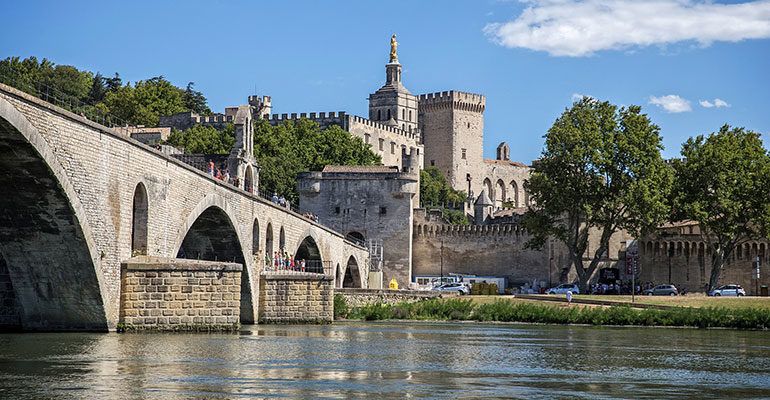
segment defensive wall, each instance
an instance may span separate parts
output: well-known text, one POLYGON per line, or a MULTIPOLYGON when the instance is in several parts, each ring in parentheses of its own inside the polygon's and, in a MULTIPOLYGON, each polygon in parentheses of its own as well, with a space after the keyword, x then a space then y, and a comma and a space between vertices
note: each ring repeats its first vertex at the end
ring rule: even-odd
POLYGON ((333 276, 351 264, 360 269, 358 286, 366 287, 368 250, 345 240, 342 235, 241 189, 225 183, 127 136, 5 85, 0 85, 0 168, 7 172, 0 177, 0 187, 10 188, 0 201, 0 256, 6 264, 18 308, 21 328, 29 330, 106 330, 115 328, 119 319, 121 280, 120 262, 138 254, 159 257, 198 258, 202 260, 235 262, 244 265, 241 280, 241 322, 250 322, 255 319, 258 307, 257 287, 264 255, 282 247, 292 254, 310 249, 333 268, 333 276))
MULTIPOLYGON (((684 233, 664 236, 657 235, 639 239, 638 246, 640 270, 640 281, 658 284, 670 283, 689 292, 705 292, 710 279, 713 251, 706 245, 699 233, 684 233)), ((719 280, 720 284, 740 284, 748 295, 757 295, 757 286, 770 285, 770 256, 768 252, 768 240, 755 240, 740 245, 726 261, 719 280), (760 279, 756 280, 756 268, 754 261, 758 256, 760 263, 760 279)))
MULTIPOLYGON (((490 224, 484 225, 453 226, 433 216, 427 218, 424 210, 415 210, 413 246, 413 275, 428 276, 446 275, 450 273, 506 277, 510 286, 517 286, 535 281, 542 282, 549 286, 561 283, 573 282, 577 281, 577 274, 571 266, 566 245, 553 239, 548 239, 541 251, 526 248, 526 243, 531 237, 528 231, 515 222, 496 223, 495 220, 511 220, 507 218, 494 218, 490 224)), ((602 259, 592 280, 598 279, 598 270, 602 268, 620 268, 622 281, 631 278, 625 274, 625 250, 627 235, 623 232, 614 234, 610 241, 610 248, 602 259)), ((593 230, 589 235, 589 245, 587 253, 592 255, 598 245, 599 233, 593 230)), ((591 260, 583 259, 586 264, 591 260)))

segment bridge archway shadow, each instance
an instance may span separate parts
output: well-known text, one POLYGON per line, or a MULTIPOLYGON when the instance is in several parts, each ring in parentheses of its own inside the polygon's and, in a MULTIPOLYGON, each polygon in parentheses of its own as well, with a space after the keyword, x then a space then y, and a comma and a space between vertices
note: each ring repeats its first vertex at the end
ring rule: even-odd
POLYGON ((18 110, 5 100, 0 99, 0 188, 5 189, 0 199, 0 256, 3 260, 0 281, 7 290, 0 291, 0 303, 14 304, 14 311, 0 318, 0 329, 12 327, 28 330, 79 330, 108 331, 107 303, 109 294, 103 288, 98 252, 85 218, 85 212, 67 175, 40 134, 18 110))
POLYGON ((226 212, 217 206, 210 206, 198 216, 187 232, 177 253, 177 258, 196 259, 201 260, 235 262, 243 265, 243 271, 241 277, 241 314, 240 319, 242 323, 254 323, 250 278, 240 242, 237 232, 226 212))
POLYGON ((147 255, 148 228, 148 198, 146 189, 143 183, 138 183, 134 192, 132 219, 132 255, 147 255))
POLYGON ((315 240, 312 236, 307 236, 302 241, 296 250, 294 258, 296 262, 300 262, 302 260, 306 260, 306 272, 324 273, 322 256, 315 240))
POLYGON ((346 269, 342 284, 342 288, 362 288, 360 273, 359 274, 358 264, 356 260, 353 256, 350 256, 347 262, 346 269))

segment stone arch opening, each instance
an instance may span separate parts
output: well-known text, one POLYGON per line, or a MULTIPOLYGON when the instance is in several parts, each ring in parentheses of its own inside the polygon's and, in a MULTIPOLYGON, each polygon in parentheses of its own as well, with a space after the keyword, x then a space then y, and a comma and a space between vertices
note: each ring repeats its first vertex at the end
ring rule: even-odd
POLYGON ((294 258, 296 263, 301 263, 303 259, 305 262, 305 272, 324 273, 323 263, 320 251, 315 240, 312 236, 305 237, 296 250, 294 258))
POLYGON ((273 232, 272 223, 268 223, 266 228, 265 237, 265 253, 272 258, 274 257, 273 234, 273 232))
POLYGON ((519 198, 519 193, 518 186, 516 182, 512 180, 510 183, 511 189, 511 195, 510 195, 514 208, 520 207, 519 198))
POLYGON ((358 270, 358 266, 357 262, 353 256, 350 256, 347 262, 346 269, 342 285, 343 288, 361 288, 361 283, 360 274, 358 270))
POLYGON ((115 254, 105 260, 93 243, 83 206, 65 171, 43 137, 17 109, 4 99, 0 99, 0 171, 0 188, 13 188, 0 196, 0 262, 4 267, 0 269, 7 277, 5 297, 13 310, 7 318, 0 320, 0 325, 28 330, 78 330, 107 331, 109 327, 107 311, 108 294, 102 290, 101 267, 116 266, 115 254))
POLYGON ((244 183, 244 190, 248 191, 249 193, 253 193, 254 180, 253 171, 252 167, 250 165, 246 167, 244 183))
POLYGON ((365 236, 360 232, 356 231, 352 231, 347 233, 345 238, 350 241, 359 244, 363 245, 365 242, 365 236))
POLYGON ((236 230, 230 218, 224 210, 216 206, 208 206, 196 219, 187 232, 177 253, 177 258, 194 259, 212 261, 222 261, 240 263, 243 267, 241 278, 241 284, 240 319, 242 323, 253 323, 254 319, 249 275, 242 247, 236 230))
POLYGON ((286 249, 286 244, 285 231, 283 226, 281 226, 279 236, 279 251, 285 251, 286 249))
POLYGON ((148 255, 148 198, 146 189, 143 183, 139 182, 134 190, 132 220, 132 233, 131 242, 132 256, 137 255, 148 255))
POLYGON ((259 224, 258 218, 257 220, 256 217, 253 223, 252 234, 252 255, 257 259, 259 259, 260 251, 259 245, 260 241, 259 224))
POLYGON ((342 279, 343 277, 341 268, 339 263, 337 263, 335 267, 334 275, 335 277, 335 287, 340 288, 342 287, 342 279))
POLYGON ((501 179, 498 179, 495 186, 495 195, 494 202, 496 208, 502 208, 504 203, 507 201, 506 194, 506 189, 504 183, 501 179))

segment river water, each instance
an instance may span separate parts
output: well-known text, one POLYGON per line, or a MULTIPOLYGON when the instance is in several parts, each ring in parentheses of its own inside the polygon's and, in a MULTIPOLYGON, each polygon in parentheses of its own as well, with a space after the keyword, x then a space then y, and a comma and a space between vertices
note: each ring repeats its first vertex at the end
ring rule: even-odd
POLYGON ((770 333, 754 331, 477 324, 400 322, 394 323, 336 323, 332 325, 246 325, 239 334, 136 334, 46 333, 0 334, 0 398, 18 399, 37 398, 163 399, 209 398, 216 399, 261 398, 448 398, 646 398, 705 399, 770 398, 770 333))

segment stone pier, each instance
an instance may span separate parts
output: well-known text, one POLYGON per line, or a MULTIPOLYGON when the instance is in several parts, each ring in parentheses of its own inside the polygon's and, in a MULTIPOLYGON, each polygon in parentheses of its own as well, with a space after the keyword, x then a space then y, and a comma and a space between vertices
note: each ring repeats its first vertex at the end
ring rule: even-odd
POLYGON ((330 275, 306 273, 298 274, 262 273, 260 281, 260 292, 259 304, 260 322, 269 323, 329 323, 333 321, 334 277, 330 275))

